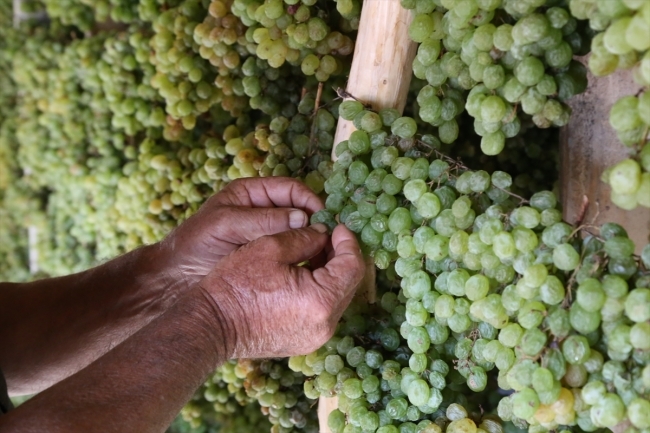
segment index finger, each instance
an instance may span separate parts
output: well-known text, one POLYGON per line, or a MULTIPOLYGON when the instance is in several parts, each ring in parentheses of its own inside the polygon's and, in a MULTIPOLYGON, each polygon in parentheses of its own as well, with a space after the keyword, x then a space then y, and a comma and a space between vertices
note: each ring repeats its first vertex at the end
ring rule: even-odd
POLYGON ((267 177, 263 178, 249 178, 236 180, 215 196, 215 202, 220 205, 226 205, 256 207, 291 207, 304 210, 312 214, 324 208, 322 201, 309 187, 296 179, 284 177, 267 177))

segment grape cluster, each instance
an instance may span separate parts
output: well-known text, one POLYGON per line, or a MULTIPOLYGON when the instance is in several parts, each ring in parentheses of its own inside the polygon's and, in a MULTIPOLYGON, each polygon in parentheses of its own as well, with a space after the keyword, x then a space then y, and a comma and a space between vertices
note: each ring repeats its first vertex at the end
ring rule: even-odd
POLYGON ((630 158, 625 159, 610 167, 602 174, 602 179, 611 186, 611 201, 622 209, 631 210, 635 208, 639 205, 646 207, 650 207, 650 141, 644 145, 639 155, 640 161, 630 158))
POLYGON ((252 431, 270 431, 271 425, 261 412, 260 407, 253 399, 238 395, 231 391, 223 379, 223 374, 227 371, 232 372, 232 363, 229 368, 222 368, 214 373, 209 381, 197 390, 194 397, 183 409, 177 423, 183 421, 189 424, 190 428, 205 432, 206 427, 209 431, 228 433, 246 433, 252 431))
POLYGON ((312 398, 338 396, 338 408, 329 415, 328 426, 334 433, 372 431, 388 433, 397 432, 421 432, 460 431, 453 427, 459 427, 476 432, 477 427, 490 432, 503 432, 497 417, 485 416, 479 409, 480 402, 471 402, 457 385, 465 381, 447 361, 453 356, 453 346, 448 345, 432 359, 426 356, 413 355, 406 342, 400 338, 399 323, 404 321, 405 309, 393 292, 386 290, 379 305, 371 306, 355 302, 346 312, 336 336, 317 351, 305 356, 291 357, 288 367, 313 377, 304 384, 305 395, 312 398), (473 408, 468 416, 467 406, 473 408))
POLYGON ((618 69, 626 69, 635 67, 635 77, 640 84, 646 86, 650 85, 650 39, 650 6, 645 0, 624 0, 607 2, 578 0, 569 1, 571 13, 578 19, 588 19, 590 28, 598 33, 591 42, 591 55, 588 61, 590 69, 595 76, 609 75, 618 69))
POLYGON ((216 68, 219 73, 214 83, 224 93, 222 107, 234 114, 246 108, 259 109, 266 114, 276 116, 280 111, 284 117, 291 117, 297 101, 290 99, 302 82, 295 80, 298 66, 306 78, 313 76, 321 82, 327 81, 331 75, 344 73, 342 60, 353 52, 352 40, 339 31, 332 31, 327 21, 335 21, 335 16, 329 17, 319 12, 320 8, 310 1, 302 4, 286 4, 281 1, 268 1, 263 4, 236 1, 232 2, 217 0, 210 3, 207 18, 195 27, 194 40, 200 44, 199 54, 216 68))
POLYGON ((416 77, 429 83, 418 94, 419 118, 437 127, 440 140, 444 143, 452 143, 458 136, 457 116, 466 110, 474 120, 474 130, 481 137, 481 151, 488 155, 498 155, 504 148, 506 139, 519 135, 521 121, 531 117, 537 127, 563 126, 568 122, 570 110, 564 101, 586 89, 585 69, 571 59, 575 53, 584 53, 585 39, 578 30, 578 23, 562 5, 548 7, 544 1, 456 0, 444 0, 438 3, 409 1, 401 2, 405 7, 415 10, 415 17, 409 29, 409 36, 420 45, 412 67, 416 77))
POLYGON ((229 361, 218 369, 207 383, 198 390, 194 403, 186 406, 182 413, 183 417, 196 425, 202 422, 209 422, 211 418, 222 419, 220 423, 224 424, 226 418, 232 425, 232 433, 251 431, 257 426, 273 433, 288 433, 297 431, 310 432, 318 432, 318 426, 315 412, 311 409, 315 402, 304 397, 302 390, 304 376, 300 373, 289 370, 286 360, 247 360, 229 361), (243 408, 256 408, 257 412, 250 420, 238 422, 241 429, 237 429, 238 419, 228 415, 235 414, 243 408), (197 409, 196 405, 208 405, 212 408, 197 409))
POLYGON ((190 130, 196 125, 197 117, 206 113, 220 100, 221 94, 211 84, 215 75, 208 62, 197 56, 198 46, 193 37, 195 28, 203 17, 205 12, 200 0, 189 0, 178 6, 166 10, 153 18, 152 27, 155 33, 150 43, 155 54, 149 58, 155 67, 156 73, 151 80, 151 84, 165 100, 167 113, 175 119, 180 119, 184 128, 190 130))
MULTIPOLYGON (((364 251, 373 256, 378 269, 385 269, 386 278, 400 284, 401 291, 383 293, 380 303, 392 316, 370 339, 384 350, 371 351, 363 344, 346 353, 328 351, 327 346, 314 354, 323 366, 305 357, 306 376, 312 371, 318 378, 305 386, 305 393, 345 395, 342 411, 349 423, 356 423, 347 399, 378 405, 374 408, 387 411, 400 397, 415 422, 438 410, 443 402, 440 391, 454 383, 475 392, 485 391, 491 376, 501 389, 514 392, 498 402, 498 417, 537 432, 575 425, 586 432, 628 421, 637 429, 645 429, 648 420, 643 414, 648 402, 648 389, 643 380, 650 355, 648 320, 650 316, 650 245, 641 257, 633 257, 634 245, 620 225, 607 224, 581 242, 576 236, 580 230, 562 222, 554 193, 544 190, 523 201, 510 193, 512 178, 505 172, 474 171, 436 152, 436 137, 417 134, 416 122, 391 110, 369 111, 358 101, 344 101, 338 109, 342 118, 351 119, 359 129, 336 147, 338 158, 325 184, 327 209, 314 215, 311 220, 335 226, 335 217, 358 235, 364 251), (382 362, 394 362, 401 379, 397 393, 386 376, 376 382, 390 397, 369 386, 364 389, 365 372, 357 370, 351 377, 327 370, 332 355, 341 369, 362 362, 381 371, 382 362), (607 380, 598 398, 584 400, 582 388, 588 383, 607 380), (603 369, 608 362, 618 365, 619 379, 603 369), (433 363, 442 359, 449 370, 439 373, 433 363), (404 355, 385 353, 404 347, 404 355)), ((343 323, 339 339, 362 322, 343 323)), ((388 423, 406 421, 399 416, 388 423)))
POLYGON ((43 0, 45 10, 50 18, 58 19, 65 25, 73 26, 86 33, 96 32, 104 26, 113 26, 117 23, 135 23, 138 19, 138 2, 126 0, 43 0))
MULTIPOLYGON (((29 276, 29 269, 27 261, 27 237, 20 225, 20 217, 27 213, 24 205, 29 201, 30 195, 21 190, 17 185, 20 174, 19 166, 16 159, 15 130, 15 86, 10 74, 0 73, 0 275, 6 276, 12 280, 23 280, 29 276)), ((0 71, 10 71, 13 57, 19 46, 18 34, 13 28, 13 24, 10 18, 12 14, 12 3, 5 0, 0 2, 0 71)))
POLYGON ((259 143, 268 149, 268 153, 259 172, 261 176, 289 176, 303 179, 310 188, 319 195, 323 191, 325 179, 331 171, 332 164, 331 157, 331 150, 333 146, 339 102, 332 89, 326 89, 319 94, 318 89, 314 88, 305 92, 297 106, 297 111, 292 117, 276 116, 267 124, 260 124, 256 127, 255 136, 259 143))
POLYGON ((128 35, 122 33, 113 35, 104 41, 101 60, 96 64, 84 71, 88 81, 87 87, 95 91, 97 96, 93 102, 100 107, 108 103, 107 111, 112 114, 111 125, 118 130, 123 130, 125 135, 133 136, 147 128, 164 126, 166 122, 166 117, 163 107, 162 99, 151 85, 155 70, 149 61, 149 40, 143 31, 134 31, 128 35))
POLYGON ((61 1, 55 0, 43 0, 44 5, 49 17, 58 19, 64 24, 74 26, 85 32, 90 32, 95 23, 93 9, 78 0, 65 0, 61 1))

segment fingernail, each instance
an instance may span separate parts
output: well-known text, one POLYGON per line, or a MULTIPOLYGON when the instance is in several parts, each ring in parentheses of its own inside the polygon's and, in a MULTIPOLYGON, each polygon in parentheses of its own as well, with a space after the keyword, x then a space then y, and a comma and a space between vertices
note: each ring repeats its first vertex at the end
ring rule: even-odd
POLYGON ((318 232, 321 233, 327 233, 328 229, 326 225, 319 223, 315 224, 310 227, 312 228, 318 232))
POLYGON ((306 224, 306 218, 307 220, 306 214, 302 211, 298 210, 290 211, 289 218, 289 224, 290 228, 295 229, 304 227, 306 224))

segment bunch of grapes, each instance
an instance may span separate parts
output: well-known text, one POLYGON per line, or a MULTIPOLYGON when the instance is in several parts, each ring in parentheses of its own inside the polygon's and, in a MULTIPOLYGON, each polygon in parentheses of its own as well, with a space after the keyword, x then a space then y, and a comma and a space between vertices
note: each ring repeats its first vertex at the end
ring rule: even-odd
POLYGON ((124 141, 124 134, 112 127, 110 114, 103 99, 104 95, 98 88, 97 70, 82 70, 83 66, 97 63, 103 47, 104 36, 76 40, 66 45, 57 42, 29 39, 14 57, 14 80, 18 89, 16 139, 18 144, 17 157, 20 167, 24 172, 23 180, 37 194, 46 194, 48 224, 39 231, 40 245, 40 266, 45 272, 56 274, 81 270, 93 265, 98 257, 109 257, 114 255, 120 242, 119 236, 111 228, 111 212, 119 170, 122 164, 119 151, 124 141), (70 208, 70 199, 78 205, 75 209, 70 208))
POLYGON ((568 122, 570 110, 564 101, 586 89, 585 69, 571 59, 574 54, 584 53, 585 39, 578 30, 578 23, 562 5, 548 7, 545 1, 457 0, 444 0, 440 2, 407 1, 402 3, 405 7, 415 10, 415 17, 409 29, 411 38, 420 44, 413 65, 414 75, 429 84, 420 90, 417 100, 420 107, 418 114, 421 119, 437 127, 440 140, 444 143, 454 142, 458 136, 457 117, 466 110, 474 119, 474 130, 481 138, 481 151, 488 155, 498 155, 504 148, 506 139, 519 135, 522 120, 531 118, 537 127, 563 126, 568 122))
POLYGON ((96 96, 93 102, 97 110, 107 111, 112 114, 111 123, 115 129, 124 131, 127 136, 133 136, 147 128, 159 127, 165 125, 166 117, 161 98, 151 85, 151 81, 156 71, 149 61, 149 40, 142 31, 134 31, 128 35, 124 33, 112 35, 105 40, 100 61, 96 64, 88 65, 83 71, 88 82, 85 87, 95 92, 96 96))
POLYGON ((92 9, 94 19, 96 23, 105 23, 111 21, 118 23, 132 23, 137 21, 139 17, 138 12, 138 2, 127 0, 102 0, 98 1, 94 0, 78 0, 78 2, 92 9))
POLYGON ((117 23, 128 24, 137 22, 139 18, 138 11, 138 2, 126 0, 66 0, 62 1, 54 0, 43 0, 48 17, 60 20, 65 25, 73 26, 86 33, 96 32, 106 27, 114 27, 117 23))
MULTIPOLYGON (((29 242, 28 227, 46 227, 46 220, 42 210, 42 199, 22 178, 22 170, 18 156, 20 146, 16 135, 19 124, 17 86, 12 74, 14 57, 20 52, 25 39, 44 42, 51 38, 63 38, 60 25, 55 22, 48 29, 38 28, 31 19, 22 20, 16 28, 12 19, 12 1, 2 0, 0 4, 0 221, 0 274, 3 280, 14 281, 26 281, 33 277, 29 261, 29 242)), ((20 13, 27 14, 38 12, 43 7, 38 1, 21 3, 20 13)))
POLYGON ((247 433, 253 431, 269 431, 271 426, 267 419, 261 412, 261 408, 254 399, 248 397, 241 392, 234 392, 224 380, 224 376, 232 375, 234 364, 230 362, 215 372, 207 383, 201 386, 196 392, 194 397, 183 409, 177 422, 181 420, 187 423, 192 429, 206 428, 210 431, 225 433, 247 433))
POLYGON ((339 100, 331 88, 320 92, 316 88, 308 92, 306 88, 304 94, 297 105, 297 112, 289 118, 281 115, 272 118, 268 124, 258 124, 255 133, 255 137, 262 146, 268 149, 268 153, 259 172, 261 176, 289 176, 303 179, 308 186, 319 195, 323 191, 325 179, 331 171, 332 164, 330 155, 334 140, 339 100))
MULTIPOLYGON (((347 19, 343 17, 341 23, 336 22, 341 18, 337 12, 312 0, 299 2, 295 1, 267 0, 261 5, 250 5, 247 1, 235 0, 232 6, 232 13, 240 17, 248 27, 247 38, 256 45, 254 54, 261 59, 267 60, 270 66, 279 67, 286 62, 292 65, 301 67, 302 73, 306 76, 314 76, 319 81, 324 82, 334 73, 341 72, 342 60, 353 53, 354 45, 352 40, 344 34, 351 31, 353 27, 347 19), (332 30, 331 25, 339 27, 343 32, 332 30)), ((346 17, 357 20, 361 8, 356 8, 356 13, 352 10, 346 17)), ((218 0, 211 4, 220 9, 218 0)))
MULTIPOLYGON (((637 429, 647 428, 648 389, 643 377, 649 373, 650 329, 650 246, 646 246, 641 257, 634 257, 634 245, 620 225, 607 224, 581 242, 576 236, 581 230, 562 222, 554 193, 541 190, 526 201, 509 192, 512 181, 506 172, 474 171, 436 152, 437 138, 418 134, 415 120, 399 116, 393 109, 371 112, 358 101, 344 101, 339 108, 341 117, 353 120, 358 130, 336 147, 338 158, 324 187, 328 195, 325 210, 313 215, 312 221, 335 226, 336 219, 357 234, 364 249, 386 273, 386 279, 399 283, 401 291, 383 293, 381 304, 392 316, 370 340, 373 352, 365 343, 346 353, 346 360, 327 346, 312 356, 322 359, 323 367, 306 357, 304 362, 318 378, 305 386, 305 392, 343 395, 366 406, 375 404, 372 417, 401 397, 405 413, 389 422, 404 422, 410 408, 412 421, 427 419, 444 404, 441 391, 448 387, 483 392, 492 376, 502 389, 514 392, 497 404, 500 418, 535 431, 550 431, 562 426, 576 426, 587 432, 628 421, 637 429), (397 391, 385 376, 377 383, 388 396, 370 387, 364 390, 365 372, 328 371, 326 361, 332 354, 341 369, 363 361, 377 369, 394 358, 400 379, 397 391), (588 382, 603 382, 599 398, 582 398, 588 382), (454 374, 437 371, 434 363, 442 359, 454 374), (618 378, 609 369, 609 362, 617 366, 618 378), (404 346, 404 356, 389 352, 404 346)), ((345 336, 347 327, 359 326, 362 321, 343 324, 340 336, 345 336)), ((342 412, 348 413, 348 423, 354 419, 344 398, 342 412)))
POLYGON ((616 101, 610 111, 610 124, 615 130, 622 143, 629 147, 632 157, 623 160, 605 170, 602 175, 602 180, 611 186, 611 201, 623 209, 632 210, 639 205, 650 208, 650 142, 649 138, 650 126, 650 89, 646 89, 637 96, 625 96, 616 101))
POLYGON ((90 32, 96 23, 93 8, 85 4, 79 0, 43 0, 48 16, 61 21, 64 25, 73 26, 84 32, 90 32))
MULTIPOLYGON (((256 414, 251 414, 252 420, 259 420, 260 426, 267 425, 267 431, 274 433, 286 433, 299 431, 308 432, 318 432, 318 427, 315 411, 311 410, 315 402, 305 397, 302 391, 304 378, 301 373, 290 370, 287 366, 287 360, 247 360, 229 361, 218 369, 207 383, 200 388, 195 399, 196 404, 212 404, 212 410, 195 411, 196 416, 204 418, 219 417, 233 413, 243 406, 257 409, 256 414)), ((183 416, 187 418, 188 406, 183 411, 183 416)), ((250 428, 250 422, 241 426, 250 428)), ((190 405, 189 411, 193 411, 190 405)))
POLYGON ((480 402, 471 402, 457 385, 465 381, 452 367, 453 345, 440 346, 440 352, 431 351, 430 356, 413 356, 405 340, 400 337, 400 323, 404 322, 405 309, 391 289, 380 284, 379 290, 383 291, 380 305, 353 304, 345 313, 336 335, 319 350, 306 356, 291 357, 289 364, 291 368, 313 377, 305 382, 304 389, 306 396, 313 398, 338 396, 338 408, 329 414, 328 425, 333 432, 359 432, 364 431, 391 432, 439 432, 449 428, 464 426, 469 431, 476 431, 477 426, 487 431, 498 432, 502 431, 495 417, 485 416, 479 407, 480 402), (434 388, 429 387, 430 380, 434 380, 434 388), (470 417, 465 408, 472 408, 470 417), (449 424, 460 419, 465 421, 449 424))
POLYGON ((207 113, 221 98, 221 93, 211 85, 216 75, 208 62, 197 56, 198 46, 193 37, 195 28, 203 18, 205 11, 200 0, 189 0, 176 7, 170 8, 153 18, 152 26, 155 34, 151 39, 150 45, 154 52, 149 61, 155 66, 156 73, 151 80, 151 84, 165 100, 167 113, 175 119, 180 119, 184 128, 190 130, 197 124, 197 117, 207 113))
POLYGON ((21 174, 16 155, 16 125, 12 110, 7 106, 3 106, 0 110, 0 276, 6 281, 25 281, 30 278, 29 253, 29 239, 26 224, 36 225, 43 222, 43 215, 40 209, 42 201, 20 179, 21 174))
POLYGON ((649 34, 650 16, 650 5, 644 0, 589 1, 581 0, 571 0, 569 4, 572 15, 578 19, 589 20, 589 25, 592 30, 599 33, 593 38, 591 45, 591 55, 588 61, 589 67, 592 73, 597 76, 609 75, 618 69, 627 69, 635 67, 635 78, 640 85, 650 86, 650 54, 648 50, 650 46, 649 34))
MULTIPOLYGON (((621 208, 627 210, 631 210, 640 205, 650 209, 650 140, 643 145, 635 158, 627 158, 608 168, 602 173, 602 180, 611 186, 611 198, 612 202, 621 208)), ((621 109, 621 103, 625 104, 628 98, 636 99, 634 96, 621 98, 612 109, 612 115, 621 109)), ((628 116, 631 112, 627 110, 625 115, 628 116)), ((650 96, 650 92, 645 93, 650 96)))
POLYGON ((327 81, 331 75, 341 75, 345 72, 344 61, 353 51, 353 41, 340 31, 331 31, 330 24, 336 23, 337 13, 325 11, 313 2, 307 2, 299 5, 294 2, 268 1, 263 4, 238 1, 233 2, 217 0, 211 2, 205 20, 195 28, 194 39, 200 45, 199 54, 216 68, 219 73, 214 83, 224 93, 222 107, 235 115, 242 110, 250 108, 259 110, 274 117, 281 112, 284 117, 292 117, 297 100, 291 100, 292 95, 296 95, 303 80, 295 80, 296 76, 303 75, 307 78, 314 76, 319 82, 327 81), (296 69, 301 66, 301 73, 296 69))

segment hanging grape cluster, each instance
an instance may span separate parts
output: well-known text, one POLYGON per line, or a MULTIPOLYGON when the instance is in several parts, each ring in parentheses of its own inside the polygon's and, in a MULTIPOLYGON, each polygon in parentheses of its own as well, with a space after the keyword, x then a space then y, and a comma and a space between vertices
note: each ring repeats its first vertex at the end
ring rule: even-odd
POLYGON ((415 17, 409 29, 409 36, 420 45, 412 67, 416 77, 427 81, 428 85, 421 89, 417 98, 420 119, 438 127, 440 141, 450 144, 457 139, 459 131, 456 119, 465 109, 474 120, 474 130, 481 137, 481 151, 488 155, 498 155, 504 148, 506 139, 518 135, 522 120, 531 117, 537 127, 564 126, 569 120, 570 108, 563 102, 586 88, 585 69, 571 58, 576 54, 583 53, 587 42, 578 30, 578 23, 563 6, 546 7, 545 2, 489 0, 481 1, 446 0, 438 3, 431 1, 402 2, 407 7, 415 10, 415 17))
MULTIPOLYGON (((496 405, 499 418, 536 431, 550 431, 562 426, 577 426, 586 432, 628 421, 643 430, 649 419, 641 413, 648 408, 648 385, 643 378, 648 372, 650 301, 649 245, 640 258, 633 256, 634 246, 621 226, 608 223, 582 241, 578 237, 580 230, 562 222, 554 193, 542 190, 525 202, 510 193, 511 179, 508 173, 471 170, 435 151, 435 137, 417 135, 416 122, 391 110, 369 111, 358 101, 344 101, 339 108, 341 117, 353 120, 359 129, 337 147, 338 158, 325 184, 327 209, 314 215, 311 221, 336 226, 336 218, 356 234, 377 265, 402 290, 383 293, 381 304, 391 315, 368 339, 376 344, 372 358, 362 342, 349 352, 321 350, 315 354, 322 368, 306 357, 304 361, 318 377, 313 383, 306 382, 305 391, 327 396, 334 392, 358 403, 388 412, 399 400, 406 411, 383 421, 389 424, 413 421, 446 408, 442 391, 449 384, 433 364, 441 359, 455 371, 447 380, 463 383, 465 391, 484 392, 490 376, 496 379, 500 389, 513 391, 496 405), (402 378, 392 386, 381 370, 388 363, 401 358, 396 367, 402 378), (360 361, 369 366, 381 388, 363 388, 367 373, 358 369, 360 361), (337 357, 337 367, 358 368, 353 374, 327 369, 329 356, 337 357), (591 397, 592 382, 599 383, 601 393, 591 397), (619 377, 608 369, 626 366, 619 377)), ((367 319, 352 319, 341 326, 341 337, 367 319)), ((345 402, 342 409, 353 424, 352 407, 345 402)), ((354 336, 364 342, 358 329, 354 336)))

